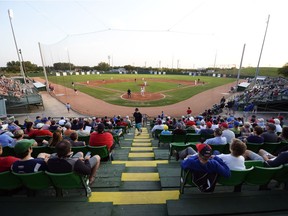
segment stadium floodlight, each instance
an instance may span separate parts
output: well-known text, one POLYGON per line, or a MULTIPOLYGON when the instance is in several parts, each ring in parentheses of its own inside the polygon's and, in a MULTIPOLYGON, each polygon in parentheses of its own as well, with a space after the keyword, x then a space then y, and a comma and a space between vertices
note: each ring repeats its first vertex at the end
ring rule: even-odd
POLYGON ((23 65, 20 58, 19 50, 18 48, 16 39, 14 29, 12 23, 12 19, 14 15, 13 16, 13 12, 10 8, 8 11, 8 14, 10 22, 12 32, 14 40, 15 45, 18 58, 18 60, 20 64, 20 72, 24 80, 25 85, 26 84, 26 80, 24 72, 23 65))

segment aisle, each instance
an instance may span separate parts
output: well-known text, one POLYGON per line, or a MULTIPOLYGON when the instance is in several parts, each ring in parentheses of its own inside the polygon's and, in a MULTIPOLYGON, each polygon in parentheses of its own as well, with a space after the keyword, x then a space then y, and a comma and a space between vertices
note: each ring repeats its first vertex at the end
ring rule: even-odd
POLYGON ((179 200, 179 190, 162 190, 160 182, 160 179, 157 167, 158 164, 168 164, 168 160, 155 160, 154 149, 157 147, 152 147, 152 143, 147 128, 143 128, 142 135, 137 136, 135 132, 133 139, 128 156, 128 160, 118 160, 112 161, 112 165, 124 164, 125 168, 121 176, 121 184, 118 191, 100 192, 92 192, 92 196, 89 198, 89 202, 111 202, 115 205, 156 204, 166 204, 167 200, 179 200))

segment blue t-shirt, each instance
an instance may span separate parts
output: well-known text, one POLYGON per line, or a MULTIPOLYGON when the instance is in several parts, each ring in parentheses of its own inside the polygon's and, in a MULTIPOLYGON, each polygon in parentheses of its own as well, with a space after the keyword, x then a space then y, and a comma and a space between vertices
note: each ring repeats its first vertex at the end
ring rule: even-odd
POLYGON ((47 170, 47 165, 43 158, 32 158, 32 159, 24 161, 22 160, 17 161, 13 163, 12 167, 12 171, 18 173, 31 173, 40 171, 44 171, 47 170))

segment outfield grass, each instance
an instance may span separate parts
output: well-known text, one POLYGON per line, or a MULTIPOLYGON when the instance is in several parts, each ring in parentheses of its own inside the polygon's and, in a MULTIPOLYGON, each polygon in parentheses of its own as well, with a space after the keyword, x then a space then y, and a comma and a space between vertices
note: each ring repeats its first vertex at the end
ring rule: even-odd
POLYGON ((133 107, 137 106, 140 107, 145 107, 162 106, 176 103, 187 99, 197 94, 212 88, 236 81, 235 79, 227 78, 202 77, 200 76, 194 77, 186 75, 125 75, 105 74, 103 75, 76 75, 61 77, 49 77, 50 82, 62 85, 72 89, 72 82, 76 83, 75 87, 80 91, 98 99, 100 99, 112 104, 133 107), (126 93, 128 88, 130 88, 132 92, 140 92, 140 88, 139 84, 143 84, 142 78, 146 79, 168 79, 188 81, 194 81, 199 78, 201 81, 206 83, 203 85, 195 86, 191 86, 187 84, 178 85, 178 82, 174 83, 155 80, 148 80, 148 85, 145 89, 150 92, 164 92, 166 98, 161 100, 153 101, 138 102, 120 99, 120 96, 126 93), (82 82, 97 80, 111 80, 111 79, 115 80, 122 79, 131 79, 131 81, 125 82, 111 83, 103 84, 99 87, 97 87, 76 84, 82 82), (134 81, 135 77, 137 79, 136 84, 134 81))

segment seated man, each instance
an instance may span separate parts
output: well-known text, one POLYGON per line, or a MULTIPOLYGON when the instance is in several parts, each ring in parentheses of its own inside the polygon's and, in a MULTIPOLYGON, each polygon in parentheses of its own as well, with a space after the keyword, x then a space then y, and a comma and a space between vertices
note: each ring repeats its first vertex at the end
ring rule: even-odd
POLYGON ((90 146, 104 146, 106 145, 109 151, 110 153, 115 146, 114 144, 113 146, 114 140, 113 141, 113 136, 111 133, 107 132, 104 131, 105 127, 103 123, 99 123, 97 127, 97 132, 95 132, 95 131, 91 133, 89 143, 90 146))
POLYGON ((225 177, 229 177, 231 174, 229 167, 224 163, 222 159, 216 156, 212 156, 212 149, 209 145, 205 144, 197 144, 196 147, 199 154, 189 155, 182 161, 181 165, 182 169, 187 170, 191 170, 192 174, 192 179, 193 183, 197 186, 200 191, 205 192, 210 192, 214 191, 215 186, 218 175, 224 176, 225 177))
POLYGON ((99 155, 95 155, 91 157, 87 156, 83 157, 83 153, 79 152, 74 155, 71 151, 71 144, 68 140, 63 140, 57 144, 55 148, 57 155, 58 156, 51 157, 48 161, 47 163, 49 171, 53 173, 66 173, 74 171, 82 175, 89 175, 89 183, 90 185, 95 181, 96 173, 100 165, 100 159, 101 159, 99 155))
POLYGON ((85 141, 78 141, 78 134, 75 132, 74 132, 70 134, 70 140, 71 146, 75 147, 78 146, 84 146, 86 145, 85 141))
POLYGON ((224 138, 222 135, 222 130, 220 128, 216 128, 214 131, 214 136, 216 137, 208 139, 204 141, 205 144, 216 145, 223 145, 227 144, 227 140, 225 136, 224 138))
MULTIPOLYGON (((0 172, 3 172, 11 170, 11 165, 16 161, 20 159, 12 156, 7 156, 5 157, 0 157, 0 172)), ((0 156, 1 156, 3 152, 2 146, 0 143, 0 156)))
POLYGON ((47 170, 47 167, 46 162, 50 156, 50 155, 45 153, 41 153, 36 157, 38 158, 34 158, 31 156, 32 150, 32 146, 34 142, 34 140, 31 141, 26 139, 27 140, 24 139, 18 142, 17 142, 14 148, 17 157, 18 157, 22 160, 19 160, 13 163, 12 167, 12 171, 18 173, 30 173, 47 170))

